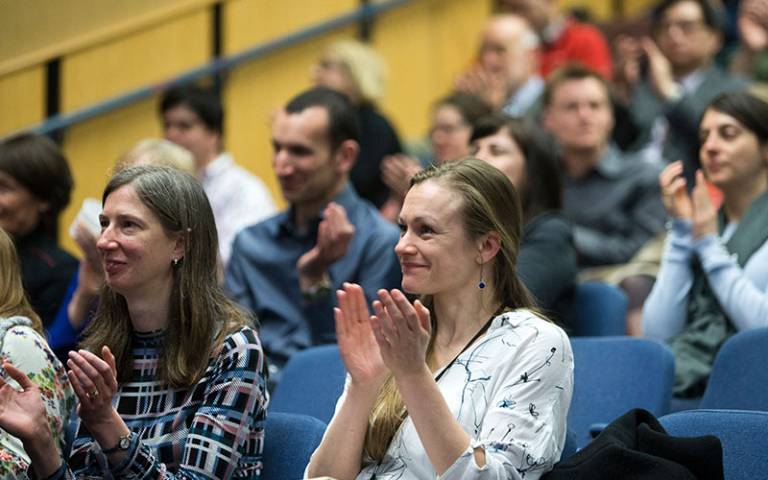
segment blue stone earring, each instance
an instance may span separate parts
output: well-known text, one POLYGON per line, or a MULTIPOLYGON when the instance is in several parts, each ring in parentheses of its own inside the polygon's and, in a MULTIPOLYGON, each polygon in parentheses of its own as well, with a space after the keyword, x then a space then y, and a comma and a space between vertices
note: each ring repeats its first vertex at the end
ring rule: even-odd
POLYGON ((483 264, 481 263, 480 279, 477 285, 477 288, 481 290, 482 290, 486 287, 486 283, 483 276, 483 264))

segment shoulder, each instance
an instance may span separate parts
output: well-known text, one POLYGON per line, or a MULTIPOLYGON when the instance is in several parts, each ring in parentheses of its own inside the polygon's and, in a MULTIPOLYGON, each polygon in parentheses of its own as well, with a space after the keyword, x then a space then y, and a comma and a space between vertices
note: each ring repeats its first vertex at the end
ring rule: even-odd
POLYGON ((511 335, 518 339, 532 344, 541 343, 548 343, 567 344, 567 348, 570 352, 570 345, 567 335, 564 330, 552 322, 545 319, 536 313, 528 309, 518 309, 505 312, 496 317, 493 322, 490 330, 501 335, 511 335))
POLYGON ((359 234, 371 241, 375 242, 380 239, 388 243, 394 238, 399 238, 399 230, 395 225, 383 218, 377 209, 369 202, 359 197, 354 204, 354 214, 350 219, 357 231, 355 235, 359 234))
POLYGON ((261 342, 257 332, 252 328, 248 326, 243 326, 226 336, 223 341, 218 353, 217 358, 218 362, 225 362, 229 363, 233 360, 240 366, 244 367, 247 365, 260 365, 264 359, 264 355, 261 342))
POLYGON ((233 258, 235 250, 241 250, 245 247, 261 242, 270 241, 274 240, 281 223, 285 217, 285 212, 281 212, 244 228, 237 233, 233 241, 233 258))
POLYGON ((32 263, 38 268, 53 271, 66 271, 66 276, 69 277, 78 264, 77 259, 61 248, 51 239, 42 236, 34 241, 19 247, 19 255, 21 263, 32 263))
POLYGON ((524 235, 526 239, 530 238, 570 238, 572 234, 572 225, 560 212, 545 212, 536 216, 525 226, 524 235))

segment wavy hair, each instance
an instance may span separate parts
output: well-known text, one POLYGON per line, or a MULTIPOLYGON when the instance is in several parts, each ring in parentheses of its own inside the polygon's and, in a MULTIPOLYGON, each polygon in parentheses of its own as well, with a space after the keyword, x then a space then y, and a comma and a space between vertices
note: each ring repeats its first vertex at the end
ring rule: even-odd
POLYGON ((32 308, 27 298, 22 284, 20 264, 13 241, 4 229, 0 228, 0 317, 5 318, 15 316, 27 317, 32 323, 32 328, 45 337, 41 320, 32 308))

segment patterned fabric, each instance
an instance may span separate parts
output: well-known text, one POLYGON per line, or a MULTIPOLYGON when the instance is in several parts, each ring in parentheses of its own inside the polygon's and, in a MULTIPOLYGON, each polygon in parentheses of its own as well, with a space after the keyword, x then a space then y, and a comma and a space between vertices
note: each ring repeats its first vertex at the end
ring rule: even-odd
MULTIPOLYGON (((0 342, 2 346, 0 353, 3 362, 7 361, 26 373, 30 380, 40 388, 49 423, 57 448, 61 454, 66 444, 65 429, 75 404, 75 396, 64 367, 51 351, 42 337, 30 327, 31 323, 26 317, 12 317, 0 320, 0 342)), ((20 440, 0 429, 0 478, 24 478, 30 461, 24 450, 20 440)), ((3 373, 3 377, 11 385, 18 388, 18 384, 3 373)))
POLYGON ((77 434, 67 471, 61 474, 67 478, 103 478, 108 468, 114 478, 142 478, 161 479, 184 478, 205 479, 258 478, 261 472, 264 435, 263 427, 268 399, 263 351, 257 333, 247 326, 226 338, 221 350, 210 362, 202 378, 190 389, 175 389, 156 379, 160 350, 165 341, 165 333, 134 334, 132 347, 133 369, 131 380, 120 387, 115 400, 118 413, 137 438, 130 447, 126 459, 122 464, 109 466, 99 447, 82 424, 78 426, 77 434))
MULTIPOLYGON (((476 340, 449 368, 439 380, 438 385, 454 417, 472 439, 469 447, 442 476, 440 480, 461 479, 537 479, 558 461, 564 445, 566 433, 566 419, 573 388, 573 356, 568 338, 561 328, 539 318, 527 310, 516 310, 496 317, 485 335, 476 340), (486 467, 480 468, 475 464, 473 450, 480 446, 486 451, 486 467)), ((393 439, 382 464, 366 461, 357 479, 433 479, 437 476, 423 447, 411 418, 407 417, 393 439)))

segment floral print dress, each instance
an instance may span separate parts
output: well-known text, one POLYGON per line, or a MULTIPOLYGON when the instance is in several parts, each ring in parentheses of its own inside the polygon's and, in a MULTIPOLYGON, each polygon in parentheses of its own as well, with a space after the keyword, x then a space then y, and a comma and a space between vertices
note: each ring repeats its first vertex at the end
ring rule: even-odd
MULTIPOLYGON (((66 445, 66 429, 75 405, 75 395, 67 376, 65 368, 49 348, 44 338, 31 327, 31 321, 24 317, 0 318, 0 353, 3 362, 9 362, 24 372, 32 382, 39 386, 45 406, 52 433, 60 454, 66 445)), ((26 478, 26 472, 30 461, 19 439, 0 429, 0 478, 26 478)), ((19 388, 17 383, 0 368, 0 374, 10 385, 19 388)))

